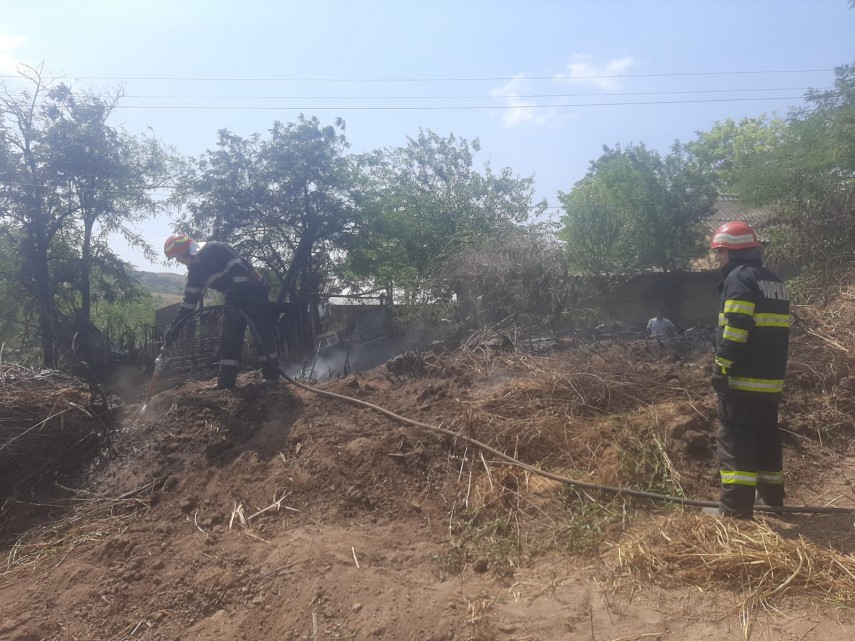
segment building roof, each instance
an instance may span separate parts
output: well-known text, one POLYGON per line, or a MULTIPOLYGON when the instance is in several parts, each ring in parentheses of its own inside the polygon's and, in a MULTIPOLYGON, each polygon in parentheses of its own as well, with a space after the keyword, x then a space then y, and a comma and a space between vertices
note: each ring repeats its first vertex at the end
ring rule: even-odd
POLYGON ((749 207, 743 204, 738 196, 733 194, 719 194, 712 213, 704 222, 712 232, 727 221, 742 221, 759 230, 773 222, 777 213, 772 207, 749 207))

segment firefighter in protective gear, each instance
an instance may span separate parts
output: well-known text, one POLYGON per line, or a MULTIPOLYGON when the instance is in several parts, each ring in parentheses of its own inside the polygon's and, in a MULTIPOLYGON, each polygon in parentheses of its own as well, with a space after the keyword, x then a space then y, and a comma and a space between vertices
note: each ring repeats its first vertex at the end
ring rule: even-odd
POLYGON ((183 232, 168 237, 164 245, 164 254, 171 259, 175 259, 188 267, 186 283, 183 299, 175 318, 165 337, 167 346, 174 341, 182 325, 181 321, 195 310, 201 301, 205 290, 210 288, 225 294, 225 308, 220 337, 220 358, 218 379, 214 389, 230 389, 234 387, 239 370, 246 324, 244 313, 254 324, 263 343, 256 346, 262 361, 262 372, 266 384, 276 384, 280 375, 278 354, 276 349, 274 317, 268 296, 268 286, 259 273, 229 245, 219 242, 198 243, 183 232))
POLYGON ((787 288, 780 278, 762 265, 761 244, 754 229, 741 221, 731 221, 715 230, 711 245, 717 257, 724 278, 719 286, 721 294, 712 384, 718 396, 719 428, 717 436, 717 450, 721 480, 719 511, 722 515, 743 518, 752 518, 755 498, 770 506, 782 506, 784 497, 782 448, 778 422, 778 406, 782 395, 787 361, 790 317, 790 303, 787 288))

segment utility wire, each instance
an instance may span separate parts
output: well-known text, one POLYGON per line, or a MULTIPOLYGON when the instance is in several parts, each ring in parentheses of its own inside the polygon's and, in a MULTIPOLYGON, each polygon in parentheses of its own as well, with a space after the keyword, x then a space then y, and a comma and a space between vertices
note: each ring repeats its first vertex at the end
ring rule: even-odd
POLYGON ((196 110, 219 111, 275 111, 290 110, 313 111, 434 111, 531 109, 606 107, 635 106, 677 104, 701 104, 735 102, 799 100, 804 96, 779 96, 777 97, 757 97, 688 100, 608 102, 541 104, 499 105, 427 106, 263 106, 225 106, 183 105, 117 105, 114 109, 149 110, 196 110))
MULTIPOLYGON (((124 94, 122 99, 246 99, 269 100, 289 99, 298 100, 333 100, 404 99, 408 100, 417 99, 431 100, 444 99, 478 99, 501 98, 562 98, 608 96, 646 96, 727 93, 746 93, 788 91, 807 91, 814 88, 808 87, 782 87, 780 88, 722 89, 675 91, 631 92, 604 92, 560 94, 518 94, 462 95, 413 96, 395 95, 371 96, 336 95, 320 96, 246 95, 171 95, 167 94, 157 95, 146 95, 124 94)), ((831 88, 822 88, 823 92, 831 88)))
MULTIPOLYGON (((516 76, 433 77, 415 78, 411 77, 391 78, 379 78, 365 77, 361 78, 275 77, 260 77, 256 78, 242 77, 168 76, 137 77, 125 76, 96 76, 44 75, 40 77, 45 80, 61 80, 65 79, 84 80, 137 81, 183 81, 244 82, 337 82, 344 83, 367 82, 390 83, 431 82, 468 82, 524 80, 534 81, 539 80, 581 80, 680 77, 692 77, 742 75, 769 75, 832 72, 833 68, 817 69, 740 70, 723 71, 638 74, 612 74, 575 76, 559 73, 549 76, 520 77, 516 76)), ((19 75, 0 75, 0 79, 22 77, 19 75)))

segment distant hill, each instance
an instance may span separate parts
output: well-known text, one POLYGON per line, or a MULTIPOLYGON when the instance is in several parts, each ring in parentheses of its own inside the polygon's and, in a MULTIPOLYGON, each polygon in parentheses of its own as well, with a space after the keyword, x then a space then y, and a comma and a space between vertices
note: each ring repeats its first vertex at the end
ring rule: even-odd
POLYGON ((158 273, 139 271, 134 274, 139 280, 142 286, 150 292, 155 299, 157 307, 167 306, 181 301, 183 294, 185 282, 185 275, 165 272, 158 273))

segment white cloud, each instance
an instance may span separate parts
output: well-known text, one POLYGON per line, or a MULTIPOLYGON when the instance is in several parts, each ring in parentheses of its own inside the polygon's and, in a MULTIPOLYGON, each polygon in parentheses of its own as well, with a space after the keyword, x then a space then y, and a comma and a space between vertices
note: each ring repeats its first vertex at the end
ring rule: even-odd
MULTIPOLYGON (((502 122, 508 128, 526 124, 543 125, 559 120, 574 118, 573 114, 561 110, 557 107, 547 106, 543 101, 530 97, 532 93, 531 82, 524 73, 519 73, 505 85, 492 91, 492 96, 504 98, 508 108, 502 112, 502 122)), ((630 56, 597 64, 590 55, 573 54, 565 72, 552 76, 552 82, 559 85, 574 84, 586 84, 591 85, 605 92, 615 92, 622 88, 622 78, 636 61, 630 56)))
POLYGON ((23 36, 8 36, 0 34, 0 73, 5 74, 13 74, 17 72, 20 61, 10 54, 9 51, 18 47, 26 42, 27 38, 23 36))
POLYGON ((23 44, 27 41, 27 38, 23 36, 10 36, 0 35, 0 50, 12 49, 17 47, 23 44))
POLYGON ((634 64, 634 59, 630 56, 610 61, 604 64, 598 64, 592 60, 592 56, 579 54, 574 54, 567 66, 567 73, 558 74, 554 76, 554 80, 559 83, 590 84, 606 92, 619 90, 622 86, 622 79, 616 76, 624 75, 634 64))
POLYGON ((526 123, 541 125, 546 124, 554 111, 552 108, 537 107, 537 102, 524 97, 529 85, 524 74, 517 74, 505 85, 492 91, 493 96, 504 98, 507 102, 508 109, 501 113, 502 122, 507 127, 514 127, 526 123))

